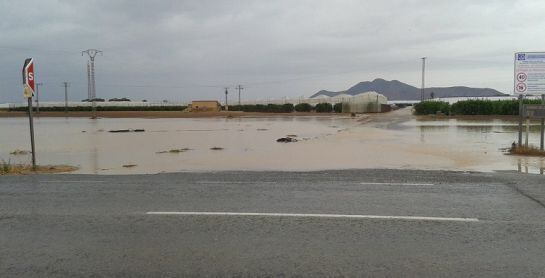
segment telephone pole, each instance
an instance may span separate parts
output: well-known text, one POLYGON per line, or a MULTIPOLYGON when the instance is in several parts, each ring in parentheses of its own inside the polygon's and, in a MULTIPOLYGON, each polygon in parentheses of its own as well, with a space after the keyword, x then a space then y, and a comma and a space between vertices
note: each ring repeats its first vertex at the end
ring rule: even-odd
POLYGON ((236 88, 238 91, 238 105, 241 106, 241 90, 245 89, 240 85, 239 84, 236 88))
POLYGON ((38 114, 40 112, 39 109, 39 87, 43 85, 43 83, 39 82, 41 83, 36 83, 36 113, 38 114))
POLYGON ((421 101, 424 101, 425 87, 425 66, 426 58, 428 57, 422 57, 422 77, 421 94, 421 101))
POLYGON ((225 87, 225 111, 228 111, 228 87, 225 87))
POLYGON ((63 82, 64 86, 65 98, 65 113, 68 113, 68 91, 69 83, 67 82, 63 82))
POLYGON ((86 54, 88 55, 90 60, 90 65, 88 62, 88 88, 89 100, 92 101, 92 110, 93 114, 92 118, 96 118, 96 105, 95 101, 96 97, 95 76, 95 72, 94 61, 97 54, 99 54, 102 56, 103 51, 95 49, 89 49, 81 52, 83 57, 85 53, 86 54))

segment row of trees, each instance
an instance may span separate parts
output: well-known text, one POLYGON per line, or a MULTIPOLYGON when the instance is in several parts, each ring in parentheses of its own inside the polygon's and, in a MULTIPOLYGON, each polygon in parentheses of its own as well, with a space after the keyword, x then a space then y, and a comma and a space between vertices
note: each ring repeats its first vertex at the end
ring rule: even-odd
MULTIPOLYGON (((259 112, 268 113, 281 113, 302 112, 310 112, 314 111, 318 113, 342 113, 342 104, 338 103, 334 105, 330 103, 320 103, 314 106, 307 103, 302 103, 295 105, 289 103, 285 104, 269 104, 265 105, 261 104, 251 105, 229 105, 229 111, 259 112)), ((184 111, 188 106, 96 106, 97 111, 184 111)), ((88 106, 77 106, 73 107, 68 107, 68 111, 91 111, 92 107, 88 106)), ((65 111, 63 106, 56 106, 54 107, 40 107, 40 111, 65 111)), ((13 107, 8 109, 11 111, 27 111, 28 107, 13 107)))
MULTIPOLYGON (((107 101, 114 102, 130 102, 131 100, 127 98, 112 98, 107 101)), ((105 102, 105 99, 101 98, 95 98, 94 101, 97 102, 105 102)), ((82 102, 91 102, 94 100, 92 99, 83 99, 82 102)), ((144 102, 146 102, 145 99, 144 102)))
POLYGON ((302 103, 295 105, 288 103, 286 104, 269 104, 265 105, 261 104, 251 105, 230 105, 229 108, 230 111, 256 112, 275 113, 290 113, 295 111, 298 112, 310 112, 314 111, 318 113, 329 113, 333 112, 340 113, 342 112, 342 106, 340 103, 333 105, 329 103, 320 103, 315 106, 307 103, 302 103))
MULTIPOLYGON (((181 111, 185 110, 188 106, 97 106, 96 109, 98 111, 181 111)), ((60 112, 65 111, 64 106, 56 106, 54 107, 40 107, 40 111, 43 112, 49 111, 54 112, 60 112)), ((93 107, 87 106, 77 106, 73 107, 68 107, 68 111, 91 111, 93 107)), ((28 111, 28 107, 15 107, 13 108, 9 108, 8 111, 28 111)), ((34 107, 34 111, 36 111, 36 107, 34 107)))
MULTIPOLYGON (((440 113, 447 115, 519 115, 519 100, 466 100, 457 102, 451 105, 449 103, 440 101, 425 101, 414 105, 414 112, 418 115, 426 115, 440 113)), ((523 101, 526 104, 540 104, 542 100, 531 100, 527 99, 523 101)))

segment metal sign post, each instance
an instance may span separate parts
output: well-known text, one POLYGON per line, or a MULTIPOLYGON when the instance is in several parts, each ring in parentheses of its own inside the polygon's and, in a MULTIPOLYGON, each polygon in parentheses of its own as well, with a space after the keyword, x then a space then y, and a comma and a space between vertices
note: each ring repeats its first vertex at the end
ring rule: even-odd
MULTIPOLYGON (((544 139, 545 131, 545 117, 541 119, 541 130, 540 128, 541 133, 540 140, 540 150, 545 150, 544 147, 545 137, 544 139)), ((542 104, 545 105, 545 94, 542 94, 542 104)))
POLYGON ((32 98, 34 94, 35 88, 35 79, 33 59, 31 58, 27 58, 24 63, 22 74, 23 74, 23 94, 26 99, 27 97, 29 112, 29 120, 30 130, 31 144, 32 164, 33 170, 36 170, 36 163, 34 133, 33 119, 32 114, 33 114, 32 103, 32 98))
POLYGON ((523 119, 524 115, 523 114, 523 95, 519 95, 519 123, 518 128, 519 126, 518 135, 518 147, 520 147, 522 146, 522 142, 523 134, 522 136, 523 119))
MULTIPOLYGON (((537 119, 541 119, 541 126, 540 149, 544 151, 544 144, 545 122, 545 95, 542 95, 542 103, 544 104, 538 105, 539 104, 529 105, 524 105, 524 115, 527 119, 528 123, 530 118, 537 119)), ((528 143, 528 134, 527 134, 526 142, 526 146, 528 143)), ((528 126, 530 125, 527 125, 527 133, 528 133, 528 126)))
POLYGON ((530 105, 523 105, 523 99, 524 95, 542 95, 542 103, 545 104, 545 52, 516 52, 514 58, 514 92, 519 95, 519 132, 518 145, 522 147, 522 133, 523 117, 527 117, 526 138, 525 145, 528 146, 529 126, 529 118, 537 118, 541 119, 541 142, 540 147, 542 151, 544 148, 544 128, 545 121, 544 117, 537 116, 544 111, 530 105))

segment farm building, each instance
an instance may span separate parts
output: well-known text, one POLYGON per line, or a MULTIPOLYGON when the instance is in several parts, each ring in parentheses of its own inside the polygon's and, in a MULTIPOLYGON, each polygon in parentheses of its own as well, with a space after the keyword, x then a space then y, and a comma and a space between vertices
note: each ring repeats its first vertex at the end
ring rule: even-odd
POLYGON ((221 110, 221 105, 218 101, 214 100, 198 100, 196 101, 192 101, 191 105, 190 103, 189 111, 194 112, 217 112, 221 110))

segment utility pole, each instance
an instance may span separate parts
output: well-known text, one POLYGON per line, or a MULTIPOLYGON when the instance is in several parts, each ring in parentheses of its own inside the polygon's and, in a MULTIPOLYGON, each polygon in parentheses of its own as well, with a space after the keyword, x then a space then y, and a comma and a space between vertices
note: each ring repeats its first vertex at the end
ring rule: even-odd
POLYGON ((90 60, 90 65, 88 62, 88 88, 89 100, 92 101, 92 110, 93 114, 92 118, 96 118, 96 105, 95 101, 96 97, 95 76, 95 74, 94 61, 97 54, 99 54, 102 56, 103 51, 95 49, 89 49, 81 52, 83 57, 85 53, 86 54, 88 55, 90 60))
POLYGON ((236 88, 238 91, 238 105, 241 106, 241 90, 245 89, 240 85, 239 84, 236 88))
POLYGON ((228 111, 228 87, 225 87, 225 111, 228 111))
POLYGON ((64 86, 65 98, 65 113, 68 113, 68 91, 69 83, 67 82, 63 82, 64 86))
POLYGON ((425 66, 426 58, 428 57, 422 57, 422 77, 421 94, 421 101, 424 101, 425 79, 425 66))
POLYGON ((43 85, 43 83, 39 82, 41 83, 36 83, 36 113, 38 114, 40 112, 39 109, 39 87, 43 85))

